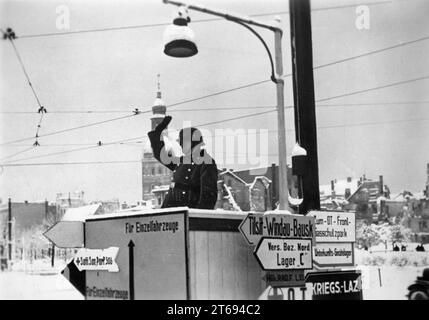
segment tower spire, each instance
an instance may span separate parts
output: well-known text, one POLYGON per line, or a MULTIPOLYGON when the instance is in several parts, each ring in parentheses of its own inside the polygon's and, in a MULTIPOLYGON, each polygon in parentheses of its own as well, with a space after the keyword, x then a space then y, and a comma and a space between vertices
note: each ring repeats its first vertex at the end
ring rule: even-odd
POLYGON ((152 123, 152 129, 156 128, 156 127, 162 120, 165 116, 166 112, 166 106, 164 102, 161 97, 160 78, 160 74, 157 74, 157 96, 152 107, 152 109, 153 115, 151 119, 152 123))

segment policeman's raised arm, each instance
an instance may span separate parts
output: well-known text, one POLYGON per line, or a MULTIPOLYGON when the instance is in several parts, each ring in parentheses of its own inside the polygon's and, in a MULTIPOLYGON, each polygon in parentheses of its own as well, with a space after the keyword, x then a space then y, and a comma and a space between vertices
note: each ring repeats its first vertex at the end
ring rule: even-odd
POLYGON ((161 123, 159 123, 157 127, 153 130, 147 133, 149 137, 154 156, 158 161, 169 169, 174 170, 177 166, 177 159, 165 150, 165 143, 161 139, 161 135, 163 130, 167 127, 171 120, 171 116, 166 116, 161 123))

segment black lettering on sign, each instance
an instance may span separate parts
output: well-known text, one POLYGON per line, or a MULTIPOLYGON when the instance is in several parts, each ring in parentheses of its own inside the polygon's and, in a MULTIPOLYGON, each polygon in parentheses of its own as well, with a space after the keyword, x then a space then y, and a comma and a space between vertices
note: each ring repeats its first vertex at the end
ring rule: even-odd
POLYGON ((168 232, 175 233, 179 228, 179 222, 177 221, 158 222, 157 220, 150 220, 149 222, 145 222, 145 223, 137 221, 134 225, 129 223, 125 223, 125 233, 132 233, 134 232, 138 233, 159 232, 168 232))

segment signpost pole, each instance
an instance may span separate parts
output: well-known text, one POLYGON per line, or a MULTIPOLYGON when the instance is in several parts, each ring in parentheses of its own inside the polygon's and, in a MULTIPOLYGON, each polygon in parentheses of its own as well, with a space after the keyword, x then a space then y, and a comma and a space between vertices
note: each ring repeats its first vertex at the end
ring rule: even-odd
POLYGON ((303 198, 303 202, 299 207, 300 214, 305 214, 310 210, 320 210, 319 180, 318 173, 317 134, 315 105, 314 90, 312 47, 311 23, 310 0, 289 0, 291 43, 293 84, 294 100, 294 109, 296 138, 301 147, 307 151, 307 161, 306 174, 300 178, 299 197, 303 198))
POLYGON ((51 266, 54 267, 55 259, 55 245, 56 244, 52 243, 52 247, 51 254, 52 252, 51 261, 51 266))
POLYGON ((129 250, 129 290, 130 300, 134 300, 135 299, 134 290, 134 249, 135 245, 133 241, 131 239, 128 244, 129 250))
POLYGON ((8 255, 9 265, 11 265, 12 261, 12 207, 11 198, 9 198, 8 201, 8 255))

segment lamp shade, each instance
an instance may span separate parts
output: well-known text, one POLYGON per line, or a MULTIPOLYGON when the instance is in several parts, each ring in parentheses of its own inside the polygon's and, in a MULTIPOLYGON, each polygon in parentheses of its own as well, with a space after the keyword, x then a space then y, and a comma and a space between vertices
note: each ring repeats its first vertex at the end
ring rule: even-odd
POLYGON ((191 28, 187 25, 187 21, 183 18, 176 18, 173 23, 173 24, 167 27, 164 33, 164 53, 169 56, 182 58, 185 57, 190 57, 198 53, 197 47, 194 41, 195 37, 194 33, 191 28))

